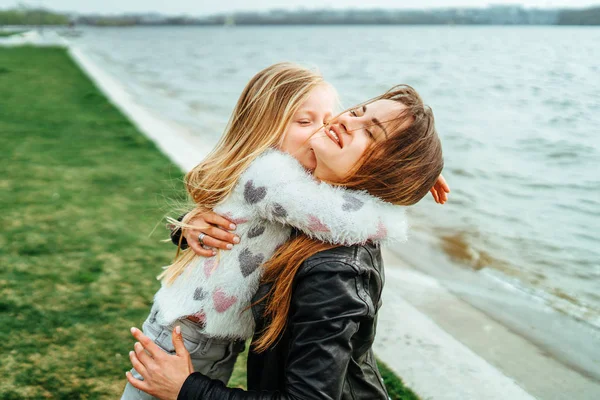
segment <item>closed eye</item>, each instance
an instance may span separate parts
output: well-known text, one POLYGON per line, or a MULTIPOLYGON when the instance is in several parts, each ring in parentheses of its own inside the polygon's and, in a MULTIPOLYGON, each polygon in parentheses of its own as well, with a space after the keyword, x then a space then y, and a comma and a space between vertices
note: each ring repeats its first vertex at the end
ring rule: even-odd
MULTIPOLYGON (((372 140, 375 140, 375 136, 374 135, 370 130, 366 129, 365 128, 366 133, 370 136, 372 140)), ((352 110, 349 110, 350 115, 351 115, 354 117, 358 117, 358 114, 357 114, 355 109, 350 109, 352 110)), ((364 112, 364 107, 363 110, 364 112)))
POLYGON ((312 121, 308 120, 301 120, 297 122, 301 125, 308 125, 312 124, 312 121))

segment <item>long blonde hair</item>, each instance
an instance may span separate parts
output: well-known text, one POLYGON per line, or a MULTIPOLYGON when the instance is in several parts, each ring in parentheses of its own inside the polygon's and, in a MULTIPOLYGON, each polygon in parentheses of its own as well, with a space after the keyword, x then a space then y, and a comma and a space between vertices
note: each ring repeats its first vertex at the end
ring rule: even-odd
MULTIPOLYGON (((182 222, 170 218, 166 219, 178 229, 189 228, 199 228, 185 223, 212 209, 230 195, 241 175, 256 158, 267 149, 278 145, 294 114, 307 99, 313 89, 324 83, 323 77, 317 72, 291 63, 278 63, 264 69, 255 75, 245 87, 236 105, 223 135, 211 153, 185 176, 185 185, 188 193, 195 204, 194 209, 186 215, 182 222)), ((179 247, 175 260, 157 278, 171 284, 192 261, 198 257, 189 248, 179 257, 179 247)))

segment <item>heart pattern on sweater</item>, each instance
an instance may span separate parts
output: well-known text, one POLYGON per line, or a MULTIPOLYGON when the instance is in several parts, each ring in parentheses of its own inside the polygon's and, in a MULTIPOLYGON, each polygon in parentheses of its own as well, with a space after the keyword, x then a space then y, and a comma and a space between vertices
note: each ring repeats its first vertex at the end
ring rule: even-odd
POLYGON ((308 216, 309 224, 309 230, 316 232, 330 232, 330 229, 324 224, 315 216, 311 214, 311 215, 308 216))
POLYGON ((272 215, 277 218, 277 217, 281 218, 285 218, 288 214, 284 207, 281 204, 277 203, 273 203, 273 208, 272 215))
POLYGON ((193 298, 198 301, 203 300, 207 295, 206 291, 199 287, 198 286, 195 290, 193 298))
POLYGON ((263 186, 259 187, 255 187, 252 179, 246 182, 244 190, 244 198, 248 204, 255 204, 263 200, 266 195, 267 191, 266 187, 263 186))
POLYGON ((218 263, 215 257, 207 258, 204 264, 204 273, 207 279, 208 278, 209 278, 216 269, 218 267, 218 263))
POLYGON ((249 238, 254 238, 259 236, 263 234, 265 230, 265 226, 259 225, 253 227, 248 231, 247 236, 249 238))
POLYGON ((223 214, 223 218, 224 217, 233 223, 237 225, 238 224, 240 224, 248 222, 248 219, 243 217, 237 217, 233 216, 233 214, 229 212, 223 214))
POLYGON ((224 312, 232 306, 237 300, 237 296, 227 296, 225 292, 221 288, 217 288, 213 294, 213 300, 216 311, 220 313, 224 312))
POLYGON ((386 235, 388 234, 386 226, 383 224, 381 220, 380 219, 378 226, 377 231, 375 234, 368 237, 369 240, 379 240, 383 239, 388 236, 386 235))
POLYGON ((264 258, 263 254, 253 255, 249 249, 245 248, 239 255, 238 258, 240 265, 240 269, 243 276, 247 277, 253 273, 263 262, 264 258))
POLYGON ((362 208, 364 204, 364 202, 357 198, 346 193, 344 193, 342 197, 345 201, 346 202, 342 205, 342 209, 345 211, 356 211, 362 208))
POLYGON ((202 311, 196 313, 191 315, 193 317, 199 322, 204 323, 206 322, 206 314, 202 311))

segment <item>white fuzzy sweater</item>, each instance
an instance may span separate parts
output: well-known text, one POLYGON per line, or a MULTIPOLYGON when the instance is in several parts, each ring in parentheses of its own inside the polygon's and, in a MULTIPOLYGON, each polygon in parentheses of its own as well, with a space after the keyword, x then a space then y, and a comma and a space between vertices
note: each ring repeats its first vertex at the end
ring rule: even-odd
POLYGON ((290 155, 274 150, 268 150, 254 161, 242 175, 232 194, 214 210, 239 225, 236 231, 242 241, 230 251, 222 251, 214 257, 197 259, 188 266, 171 286, 164 283, 156 294, 151 319, 163 324, 169 324, 182 317, 193 315, 205 322, 205 334, 213 337, 247 339, 253 335, 254 321, 251 310, 247 309, 259 285, 262 272, 261 265, 273 255, 277 247, 288 240, 293 228, 297 228, 309 236, 327 242, 345 245, 359 244, 370 240, 378 243, 406 241, 407 227, 404 208, 387 203, 365 192, 353 191, 318 182, 290 155))

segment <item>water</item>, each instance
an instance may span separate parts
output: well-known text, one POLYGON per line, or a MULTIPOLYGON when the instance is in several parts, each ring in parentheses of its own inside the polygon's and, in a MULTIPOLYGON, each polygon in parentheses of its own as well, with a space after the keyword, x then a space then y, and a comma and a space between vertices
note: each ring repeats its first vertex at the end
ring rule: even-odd
POLYGON ((600 153, 600 29, 550 27, 339 27, 133 28, 87 29, 83 38, 77 40, 94 60, 120 80, 140 103, 191 129, 211 147, 221 134, 239 93, 253 74, 271 63, 288 60, 317 67, 338 89, 346 107, 374 96, 398 82, 413 85, 434 110, 445 153, 445 175, 452 188, 451 201, 440 207, 429 197, 412 209, 413 241, 398 251, 407 255, 420 247, 420 255, 411 262, 429 265, 428 251, 443 251, 452 266, 438 266, 442 268, 470 269, 513 286, 560 311, 600 329, 600 181, 599 174, 600 153))

